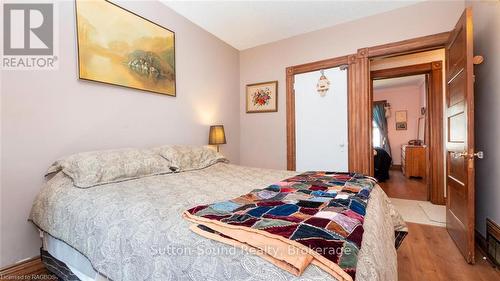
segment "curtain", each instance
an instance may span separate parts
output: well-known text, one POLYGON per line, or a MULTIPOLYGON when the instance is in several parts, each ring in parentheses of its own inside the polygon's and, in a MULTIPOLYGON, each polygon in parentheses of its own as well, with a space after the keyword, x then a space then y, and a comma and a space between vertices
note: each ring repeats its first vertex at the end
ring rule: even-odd
POLYGON ((390 146, 388 135, 388 129, 387 120, 385 116, 385 111, 384 104, 382 103, 375 103, 373 107, 373 119, 375 123, 379 129, 381 137, 381 141, 382 147, 389 155, 391 155, 391 151, 390 146))

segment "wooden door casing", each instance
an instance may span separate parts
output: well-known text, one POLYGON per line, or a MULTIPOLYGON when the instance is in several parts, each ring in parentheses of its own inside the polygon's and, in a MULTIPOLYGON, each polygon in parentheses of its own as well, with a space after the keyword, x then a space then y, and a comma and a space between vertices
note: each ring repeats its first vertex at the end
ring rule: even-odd
POLYGON ((318 70, 345 64, 349 65, 348 107, 349 141, 349 171, 353 171, 373 175, 373 155, 371 141, 372 120, 371 115, 371 80, 369 66, 369 60, 378 57, 392 56, 444 48, 450 32, 441 33, 380 45, 359 49, 356 54, 287 67, 286 72, 286 120, 287 142, 287 170, 295 170, 295 118, 293 92, 294 74, 318 70))
POLYGON ((435 61, 433 62, 371 71, 370 74, 372 80, 402 77, 414 75, 426 75, 427 91, 427 111, 425 141, 427 145, 426 153, 426 171, 428 198, 433 204, 445 205, 446 201, 445 196, 445 188, 444 179, 445 175, 444 166, 444 144, 445 140, 443 126, 444 112, 444 99, 443 80, 442 69, 443 65, 442 61, 435 61))
POLYGON ((469 7, 462 15, 455 28, 450 35, 449 42, 446 48, 447 66, 446 117, 447 128, 446 145, 447 169, 446 173, 447 195, 446 218, 448 232, 465 258, 467 262, 474 263, 474 158, 470 156, 474 155, 474 145, 473 72, 472 11, 469 7))
MULTIPOLYGON (((286 69, 286 121, 287 143, 287 170, 296 171, 296 153, 295 110, 295 97, 294 84, 295 75, 298 74, 315 71, 323 69, 336 67, 348 64, 348 56, 344 56, 300 65, 288 67, 286 69)), ((352 78, 349 76, 348 81, 351 81, 352 78)), ((352 90, 348 90, 350 94, 352 90)), ((351 75, 350 71, 349 75, 351 75)), ((349 160, 350 162, 350 155, 349 160)))

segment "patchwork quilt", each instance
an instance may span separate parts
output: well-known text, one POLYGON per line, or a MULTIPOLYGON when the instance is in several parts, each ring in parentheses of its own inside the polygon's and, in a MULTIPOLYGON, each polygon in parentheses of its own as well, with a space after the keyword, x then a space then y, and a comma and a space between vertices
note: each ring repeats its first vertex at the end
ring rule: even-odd
POLYGON ((363 225, 370 194, 377 182, 372 178, 351 173, 317 172, 307 172, 287 179, 262 189, 255 189, 249 193, 230 200, 207 205, 199 205, 184 212, 183 217, 195 224, 190 229, 203 236, 252 251, 276 265, 298 276, 312 263, 318 266, 339 280, 355 280, 356 267, 364 233, 363 225))

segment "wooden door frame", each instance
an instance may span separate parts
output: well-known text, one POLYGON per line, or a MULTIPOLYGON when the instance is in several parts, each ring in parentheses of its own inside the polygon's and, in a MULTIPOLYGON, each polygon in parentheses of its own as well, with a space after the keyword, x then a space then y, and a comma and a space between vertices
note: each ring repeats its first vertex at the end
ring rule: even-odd
POLYGON ((294 75, 307 72, 348 64, 348 153, 349 171, 370 175, 374 174, 372 139, 372 94, 370 88, 371 81, 369 60, 378 57, 387 57, 444 48, 450 35, 450 31, 436 34, 367 48, 358 49, 357 53, 344 56, 290 67, 286 67, 286 109, 287 151, 287 170, 296 170, 295 115, 294 86, 294 75))
POLYGON ((426 75, 426 87, 427 113, 425 133, 425 143, 427 144, 426 157, 427 200, 429 200, 433 203, 443 205, 446 203, 444 193, 444 135, 443 128, 444 104, 443 77, 442 73, 443 65, 443 61, 433 61, 433 62, 379 70, 371 71, 370 75, 371 83, 376 80, 401 77, 413 75, 426 75))
POLYGON ((358 50, 357 59, 363 61, 355 75, 357 81, 350 81, 353 83, 359 83, 357 92, 349 94, 355 98, 356 106, 350 107, 349 114, 349 132, 351 139, 356 140, 356 143, 349 143, 349 167, 350 171, 373 175, 374 173, 373 161, 372 132, 372 110, 371 101, 373 100, 371 90, 371 80, 369 68, 369 60, 376 58, 390 57, 444 48, 446 44, 451 32, 445 32, 436 34, 376 46, 358 50), (363 116, 356 119, 356 115, 363 116))
POLYGON ((343 56, 335 58, 299 65, 286 68, 286 119, 287 141, 287 169, 292 171, 296 170, 296 141, 295 118, 295 93, 294 89, 295 75, 324 69, 337 67, 348 64, 348 56, 343 56))

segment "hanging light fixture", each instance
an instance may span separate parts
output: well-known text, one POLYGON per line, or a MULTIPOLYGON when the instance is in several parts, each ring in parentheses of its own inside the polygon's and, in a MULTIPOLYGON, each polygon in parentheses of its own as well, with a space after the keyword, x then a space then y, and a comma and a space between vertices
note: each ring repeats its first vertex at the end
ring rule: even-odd
POLYGON ((327 91, 329 90, 330 82, 324 74, 324 70, 320 70, 321 75, 317 84, 317 90, 320 96, 323 97, 325 96, 327 91))

